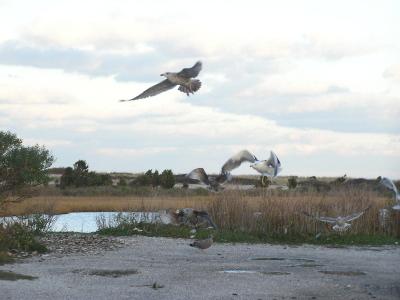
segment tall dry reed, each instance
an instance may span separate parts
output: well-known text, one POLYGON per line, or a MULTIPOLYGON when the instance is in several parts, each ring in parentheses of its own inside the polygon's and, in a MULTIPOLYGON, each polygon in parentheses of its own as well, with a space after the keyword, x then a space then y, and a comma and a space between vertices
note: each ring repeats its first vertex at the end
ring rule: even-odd
POLYGON ((400 213, 392 210, 389 218, 383 227, 379 220, 379 209, 387 206, 391 200, 381 197, 373 191, 349 187, 332 190, 326 193, 321 193, 314 191, 301 192, 289 191, 283 192, 259 189, 256 196, 253 190, 251 198, 246 191, 227 191, 214 195, 214 199, 208 204, 208 210, 221 229, 263 234, 271 236, 288 235, 298 236, 315 235, 321 232, 325 234, 333 233, 330 226, 315 219, 306 216, 303 212, 316 216, 327 216, 332 217, 349 215, 369 208, 360 218, 352 222, 352 226, 348 232, 354 234, 374 235, 379 234, 395 236, 400 236, 400 213))

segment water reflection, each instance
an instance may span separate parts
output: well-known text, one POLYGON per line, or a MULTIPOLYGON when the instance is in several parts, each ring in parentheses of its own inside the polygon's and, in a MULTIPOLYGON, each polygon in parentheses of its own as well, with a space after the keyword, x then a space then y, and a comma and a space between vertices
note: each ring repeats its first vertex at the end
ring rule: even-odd
MULTIPOLYGON (((119 220, 124 219, 139 222, 145 222, 154 223, 152 222, 168 223, 168 221, 163 219, 160 212, 75 212, 77 213, 72 213, 57 215, 55 221, 52 225, 50 231, 59 232, 74 232, 89 233, 97 231, 98 229, 99 222, 105 225, 113 225, 119 220)), ((14 216, 0 219, 0 222, 13 222, 18 221, 14 216)))

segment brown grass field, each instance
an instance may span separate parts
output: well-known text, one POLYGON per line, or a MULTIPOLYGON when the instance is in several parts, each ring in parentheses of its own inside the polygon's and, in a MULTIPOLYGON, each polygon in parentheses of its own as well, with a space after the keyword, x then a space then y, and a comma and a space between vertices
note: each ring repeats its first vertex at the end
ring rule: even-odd
POLYGON ((270 234, 311 234, 322 231, 329 231, 326 225, 306 216, 301 212, 306 212, 314 215, 329 216, 347 215, 361 211, 370 206, 369 210, 361 217, 353 222, 351 232, 357 234, 382 234, 394 236, 400 236, 400 213, 393 211, 385 226, 380 226, 379 215, 379 209, 390 206, 391 198, 385 197, 374 191, 355 188, 345 188, 322 193, 314 191, 301 192, 291 191, 276 191, 264 189, 259 189, 250 191, 228 190, 218 193, 211 193, 205 196, 191 195, 168 196, 162 195, 150 196, 74 196, 46 195, 34 197, 7 207, 3 211, 3 215, 19 215, 35 213, 47 213, 58 214, 71 212, 118 211, 155 211, 169 208, 174 209, 186 207, 208 210, 210 214, 221 229, 257 232, 262 232, 270 234))

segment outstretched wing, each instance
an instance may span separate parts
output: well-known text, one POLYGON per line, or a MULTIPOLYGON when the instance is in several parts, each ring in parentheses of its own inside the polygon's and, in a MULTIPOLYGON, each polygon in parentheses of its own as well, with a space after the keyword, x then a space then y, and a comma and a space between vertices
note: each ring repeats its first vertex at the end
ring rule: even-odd
POLYGON ((363 215, 371 206, 368 206, 367 208, 360 212, 355 213, 344 217, 345 222, 350 222, 356 219, 357 219, 363 215))
POLYGON ((202 68, 202 64, 199 60, 198 62, 196 62, 194 66, 190 68, 185 68, 181 70, 181 71, 176 74, 179 76, 180 76, 188 78, 192 78, 197 77, 200 72, 202 68))
POLYGON ((308 217, 313 218, 319 221, 331 224, 336 224, 337 220, 336 218, 328 217, 323 217, 325 216, 318 217, 310 214, 306 212, 302 212, 302 214, 306 215, 308 217))
POLYGON ((193 214, 197 216, 198 218, 199 216, 207 221, 209 225, 210 225, 215 229, 217 229, 217 227, 213 221, 212 221, 210 216, 209 216, 208 212, 204 211, 201 211, 193 210, 193 214))
POLYGON ((382 177, 380 183, 386 187, 387 188, 391 190, 397 195, 398 193, 397 188, 393 181, 390 179, 386 177, 382 177))
POLYGON ((204 184, 209 185, 210 185, 210 180, 209 182, 208 176, 203 168, 197 168, 193 170, 185 176, 186 178, 199 181, 204 184))
POLYGON ((228 159, 222 167, 221 173, 224 174, 228 173, 234 169, 238 167, 244 162, 246 161, 254 163, 257 159, 254 155, 247 150, 243 150, 241 151, 230 158, 228 159))
POLYGON ((171 89, 177 85, 173 83, 167 79, 165 79, 159 83, 147 89, 143 92, 137 96, 131 99, 127 100, 120 100, 121 102, 137 100, 157 95, 170 89, 171 89))
POLYGON ((270 157, 267 161, 267 166, 272 168, 273 170, 273 172, 272 177, 276 177, 281 170, 281 163, 279 159, 276 154, 272 151, 270 153, 270 157))

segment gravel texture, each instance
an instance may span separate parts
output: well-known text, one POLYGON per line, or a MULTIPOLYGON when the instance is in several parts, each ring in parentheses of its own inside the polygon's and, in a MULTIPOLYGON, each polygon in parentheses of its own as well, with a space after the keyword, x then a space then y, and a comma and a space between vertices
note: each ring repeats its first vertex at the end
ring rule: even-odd
POLYGON ((189 247, 189 240, 179 239, 157 238, 138 236, 117 238, 83 235, 71 235, 67 237, 56 236, 45 241, 54 252, 44 255, 36 255, 22 260, 18 263, 0 266, 0 270, 37 277, 33 280, 0 281, 0 299, 400 299, 400 246, 371 247, 330 248, 319 246, 301 246, 295 247, 280 245, 216 244, 204 251, 189 247))

